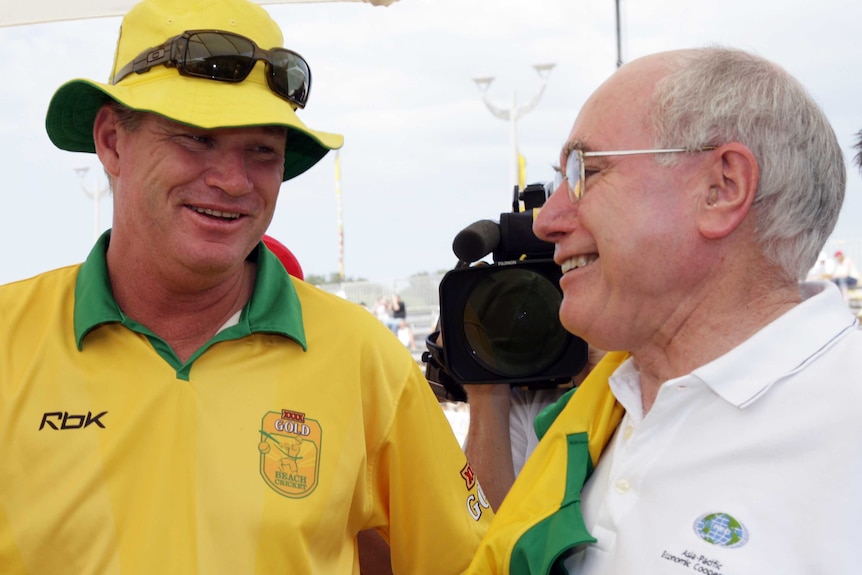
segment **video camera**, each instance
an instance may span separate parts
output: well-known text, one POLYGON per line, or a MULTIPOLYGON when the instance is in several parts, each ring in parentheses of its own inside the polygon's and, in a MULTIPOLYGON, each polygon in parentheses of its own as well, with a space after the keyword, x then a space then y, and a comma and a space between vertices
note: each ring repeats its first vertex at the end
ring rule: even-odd
POLYGON ((426 377, 433 386, 443 386, 444 391, 434 388, 438 397, 458 401, 467 401, 462 384, 505 384, 535 388, 548 388, 567 383, 585 367, 588 357, 588 343, 564 330, 558 318, 562 298, 559 282, 562 272, 553 259, 554 245, 536 237, 532 230, 533 220, 551 192, 544 183, 527 185, 522 191, 514 187, 513 212, 501 214, 499 223, 489 220, 477 221, 458 233, 453 242, 453 251, 458 259, 456 267, 444 276, 439 286, 440 316, 437 329, 428 336, 423 360, 426 364, 426 377), (480 260, 489 254, 494 255, 492 264, 480 260))

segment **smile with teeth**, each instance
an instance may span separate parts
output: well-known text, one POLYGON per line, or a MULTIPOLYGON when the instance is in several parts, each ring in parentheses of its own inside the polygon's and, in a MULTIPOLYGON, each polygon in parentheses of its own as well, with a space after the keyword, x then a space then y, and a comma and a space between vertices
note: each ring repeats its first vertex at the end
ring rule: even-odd
POLYGON ((234 220, 239 218, 241 214, 232 212, 224 212, 216 210, 201 208, 190 206, 194 211, 201 214, 217 218, 221 218, 225 219, 234 220))
POLYGON ((598 254, 590 254, 588 255, 581 255, 570 258, 562 263, 561 268, 564 274, 571 270, 585 267, 598 259, 598 254))

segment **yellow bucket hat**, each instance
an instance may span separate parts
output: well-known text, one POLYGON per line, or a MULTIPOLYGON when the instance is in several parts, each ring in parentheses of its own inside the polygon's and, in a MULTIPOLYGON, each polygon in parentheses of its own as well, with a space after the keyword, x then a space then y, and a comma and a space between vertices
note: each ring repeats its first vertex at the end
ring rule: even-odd
MULTIPOLYGON (((61 86, 53 96, 47 112, 46 127, 50 139, 59 148, 70 151, 94 153, 93 126, 96 114, 103 104, 112 99, 131 109, 158 114, 177 122, 206 129, 237 127, 280 125, 288 128, 283 179, 288 180, 311 168, 330 150, 343 146, 343 136, 309 129, 298 117, 289 102, 271 91, 267 83, 264 62, 256 62, 254 68, 245 80, 233 83, 183 76, 174 68, 158 65, 141 74, 133 73, 125 77, 117 84, 105 84, 85 79, 72 80, 61 86)), ((283 46, 283 38, 280 28, 263 8, 248 0, 144 0, 131 9, 123 19, 111 77, 147 50, 164 44, 166 40, 190 30, 218 30, 245 36, 264 49, 283 46)))

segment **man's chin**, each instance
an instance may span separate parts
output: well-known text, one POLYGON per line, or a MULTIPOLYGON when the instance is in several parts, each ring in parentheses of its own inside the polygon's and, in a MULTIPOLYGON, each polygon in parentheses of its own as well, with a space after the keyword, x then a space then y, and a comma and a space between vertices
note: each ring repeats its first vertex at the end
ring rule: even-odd
POLYGON ((587 339, 585 336, 596 319, 591 312, 594 306, 586 304, 583 298, 579 298, 575 299, 570 296, 564 296, 561 306, 559 316, 561 324, 565 330, 583 339, 587 339))

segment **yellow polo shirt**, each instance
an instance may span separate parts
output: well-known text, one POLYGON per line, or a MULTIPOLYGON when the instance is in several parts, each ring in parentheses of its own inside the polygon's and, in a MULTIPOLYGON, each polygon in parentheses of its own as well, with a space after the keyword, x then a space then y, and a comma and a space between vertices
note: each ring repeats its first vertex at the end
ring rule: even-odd
POLYGON ((86 262, 0 288, 0 572, 7 574, 273 574, 358 574, 356 532, 375 527, 391 540, 395 573, 424 574, 458 573, 466 568, 492 516, 439 404, 415 362, 392 333, 365 309, 288 276, 274 255, 261 245, 251 256, 258 261, 256 289, 236 324, 223 330, 184 363, 152 332, 124 315, 112 297, 105 261, 109 232, 96 245, 86 262))

